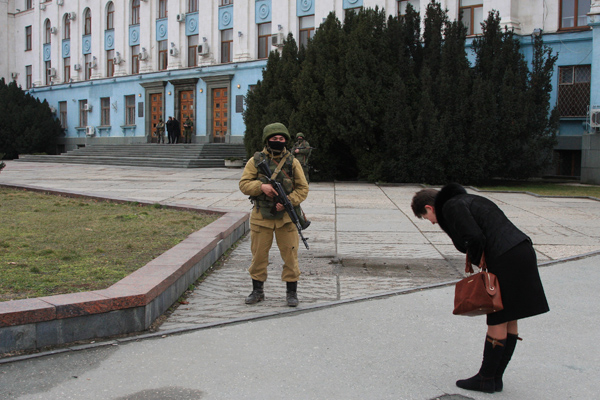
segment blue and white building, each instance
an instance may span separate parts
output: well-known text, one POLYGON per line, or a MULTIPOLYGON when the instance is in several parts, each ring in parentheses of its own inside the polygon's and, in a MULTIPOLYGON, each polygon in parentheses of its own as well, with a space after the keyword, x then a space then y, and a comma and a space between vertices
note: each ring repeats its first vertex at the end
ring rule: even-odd
MULTIPOLYGON (((188 116, 195 121, 194 143, 242 143, 245 129, 242 116, 244 95, 260 78, 270 50, 277 49, 290 31, 301 45, 305 44, 328 14, 333 10, 342 20, 346 10, 377 6, 392 14, 402 14, 409 2, 424 14, 428 1, 366 0, 5 0, 0 3, 0 48, 0 76, 16 82, 36 97, 47 100, 65 128, 65 135, 60 140, 60 152, 93 143, 145 143, 154 140, 153 128, 160 118, 174 117, 183 122, 188 116)), ((580 176, 583 182, 600 184, 600 2, 593 0, 441 0, 441 4, 451 18, 463 20, 472 38, 480 33, 480 24, 491 10, 499 11, 502 23, 520 36, 523 53, 530 60, 532 36, 540 34, 559 56, 553 80, 552 104, 558 107, 561 118, 553 175, 580 176)))

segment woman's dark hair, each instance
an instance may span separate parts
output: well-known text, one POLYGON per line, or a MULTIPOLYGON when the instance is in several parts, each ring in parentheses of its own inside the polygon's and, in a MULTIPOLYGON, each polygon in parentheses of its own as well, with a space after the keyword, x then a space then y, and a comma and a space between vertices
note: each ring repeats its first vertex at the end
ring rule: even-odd
POLYGON ((438 194, 438 190, 429 188, 427 189, 423 189, 415 194, 412 200, 411 206, 412 210, 416 217, 420 218, 426 213, 425 206, 427 205, 434 206, 435 198, 438 194))

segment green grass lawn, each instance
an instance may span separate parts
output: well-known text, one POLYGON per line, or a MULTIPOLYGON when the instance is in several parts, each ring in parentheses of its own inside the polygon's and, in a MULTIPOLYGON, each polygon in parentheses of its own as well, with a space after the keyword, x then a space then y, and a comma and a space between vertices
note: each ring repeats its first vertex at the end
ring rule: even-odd
POLYGON ((477 189, 484 190, 517 191, 529 192, 541 195, 552 196, 575 196, 594 197, 600 199, 600 186, 594 185, 583 185, 571 182, 563 183, 531 182, 514 182, 499 182, 489 186, 477 186, 477 189))
POLYGON ((217 219, 219 215, 172 210, 156 205, 121 204, 87 199, 76 199, 22 190, 0 188, 0 301, 102 289, 108 287, 147 263, 183 240, 189 235, 217 219))

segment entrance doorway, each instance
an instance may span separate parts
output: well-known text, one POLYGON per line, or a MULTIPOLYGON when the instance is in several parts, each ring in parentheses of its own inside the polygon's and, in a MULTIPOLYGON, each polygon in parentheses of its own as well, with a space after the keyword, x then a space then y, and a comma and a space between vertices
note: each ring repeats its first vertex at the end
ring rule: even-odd
MULTIPOLYGON (((183 129, 183 125, 185 121, 188 117, 194 122, 194 90, 183 90, 179 92, 180 112, 179 118, 180 130, 180 136, 178 142, 183 144, 183 136, 184 132, 183 129)), ((192 138, 195 134, 192 131, 192 138)))
POLYGON ((215 88, 213 91, 213 125, 212 129, 213 133, 213 143, 224 143, 227 132, 228 124, 228 92, 227 88, 215 88))
POLYGON ((158 123, 160 118, 163 118, 163 122, 166 122, 163 113, 163 98, 162 93, 154 93, 150 95, 151 123, 151 142, 157 142, 156 130, 156 126, 158 123))

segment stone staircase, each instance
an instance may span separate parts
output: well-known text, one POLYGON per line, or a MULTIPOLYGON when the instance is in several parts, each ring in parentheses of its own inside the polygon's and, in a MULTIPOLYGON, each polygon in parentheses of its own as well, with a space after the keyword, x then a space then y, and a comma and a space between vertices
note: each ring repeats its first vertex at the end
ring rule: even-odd
POLYGON ((58 155, 20 155, 16 161, 61 163, 92 164, 172 168, 207 168, 224 167, 224 159, 232 157, 246 159, 246 152, 243 144, 214 144, 177 144, 173 145, 145 144, 110 145, 90 145, 58 155))

